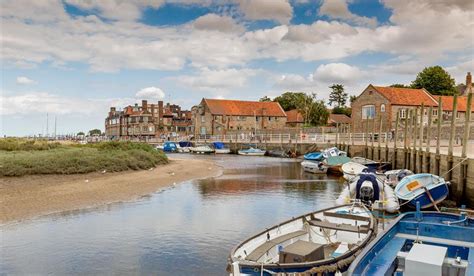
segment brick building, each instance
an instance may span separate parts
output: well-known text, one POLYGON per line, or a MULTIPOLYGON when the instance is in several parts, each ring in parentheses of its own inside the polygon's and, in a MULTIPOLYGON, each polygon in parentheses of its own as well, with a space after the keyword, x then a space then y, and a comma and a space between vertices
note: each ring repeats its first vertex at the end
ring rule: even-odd
POLYGON ((303 116, 299 110, 295 109, 287 111, 286 110, 287 119, 286 126, 289 127, 302 127, 304 124, 304 120, 303 116))
POLYGON ((280 129, 284 128, 287 120, 286 114, 278 102, 273 102, 242 101, 236 100, 202 99, 200 105, 192 107, 193 118, 196 135, 212 135, 225 134, 234 131, 252 131, 266 129, 280 129))
POLYGON ((119 111, 115 107, 111 107, 105 122, 105 132, 107 136, 111 138, 130 137, 157 137, 170 134, 186 135, 192 133, 192 123, 190 111, 181 110, 181 106, 168 104, 164 105, 162 100, 155 104, 148 104, 148 101, 142 100, 141 106, 136 103, 132 106, 126 106, 123 110, 119 111))

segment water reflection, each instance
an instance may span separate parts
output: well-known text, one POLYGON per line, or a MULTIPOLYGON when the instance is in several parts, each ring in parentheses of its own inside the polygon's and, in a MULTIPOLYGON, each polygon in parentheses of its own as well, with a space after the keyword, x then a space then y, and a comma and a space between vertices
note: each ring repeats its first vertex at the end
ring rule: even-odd
MULTIPOLYGON (((303 173, 298 164, 290 160, 228 156, 208 156, 203 158, 213 158, 225 168, 222 177, 185 183, 134 202, 112 204, 104 207, 64 213, 1 227, 1 247, 0 274, 29 274, 34 273, 49 274, 130 274, 185 275, 224 275, 227 256, 233 246, 253 233, 293 216, 332 205, 342 186, 337 180, 303 173)), ((179 158, 196 158, 180 154, 179 158)))

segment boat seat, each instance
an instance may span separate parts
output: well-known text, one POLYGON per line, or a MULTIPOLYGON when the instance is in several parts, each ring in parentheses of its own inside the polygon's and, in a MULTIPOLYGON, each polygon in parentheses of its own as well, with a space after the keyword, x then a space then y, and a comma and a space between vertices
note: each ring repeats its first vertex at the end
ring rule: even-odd
POLYGON ((307 222, 311 225, 322 228, 330 229, 349 232, 362 233, 367 233, 369 232, 369 228, 367 225, 357 226, 350 225, 346 224, 339 224, 325 221, 311 220, 307 222))
POLYGON ((361 221, 365 221, 369 222, 371 220, 370 217, 362 216, 351 214, 344 213, 326 212, 327 211, 323 212, 323 215, 327 217, 332 217, 346 219, 361 221))
POLYGON ((269 240, 264 243, 251 252, 245 259, 256 262, 267 252, 274 247, 277 246, 283 242, 303 235, 307 234, 307 232, 302 230, 300 230, 283 235, 271 240, 269 240))

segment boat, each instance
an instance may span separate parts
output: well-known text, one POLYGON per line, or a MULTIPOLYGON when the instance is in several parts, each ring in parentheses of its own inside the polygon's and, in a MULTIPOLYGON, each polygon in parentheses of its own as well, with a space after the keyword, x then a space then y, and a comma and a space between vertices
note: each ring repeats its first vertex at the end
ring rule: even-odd
POLYGON ((457 275, 462 276, 474 274, 474 220, 468 217, 464 211, 459 214, 432 212, 423 212, 418 208, 416 212, 405 213, 400 216, 382 233, 368 245, 357 257, 348 269, 347 274, 355 276, 376 275, 457 275))
POLYGON ((375 210, 382 210, 391 213, 397 212, 399 210, 400 206, 399 202, 393 190, 389 185, 385 185, 374 173, 367 172, 363 172, 355 177, 353 179, 342 191, 340 195, 336 200, 336 205, 346 204, 354 200, 359 200, 368 206, 368 208, 375 210))
POLYGON ((317 174, 326 174, 327 172, 327 166, 325 166, 323 162, 319 161, 315 161, 303 160, 305 161, 301 162, 301 165, 304 171, 307 172, 317 174))
POLYGON ((190 152, 190 148, 194 146, 192 142, 188 141, 181 141, 178 143, 181 148, 181 151, 184 152, 190 152))
POLYGON ((351 158, 344 156, 329 156, 323 161, 324 163, 328 168, 328 173, 338 175, 343 175, 342 169, 342 165, 348 162, 350 162, 351 158))
POLYGON ((399 181, 399 182, 395 188, 395 193, 397 197, 410 207, 415 208, 416 202, 420 202, 421 209, 424 209, 435 206, 442 201, 448 196, 449 190, 448 186, 449 182, 445 181, 444 178, 428 173, 421 173, 408 176, 399 181))
POLYGON ((333 147, 321 151, 323 155, 324 158, 332 157, 337 156, 347 156, 347 152, 343 151, 340 151, 337 147, 333 147))
POLYGON ((213 142, 212 144, 216 154, 229 154, 231 152, 229 148, 226 148, 224 143, 220 142, 213 142))
POLYGON ((346 163, 341 166, 341 169, 344 175, 343 175, 345 179, 350 181, 352 179, 361 173, 365 170, 367 170, 367 167, 359 163, 353 162, 351 161, 346 163))
POLYGON ((384 162, 380 161, 380 162, 369 159, 362 157, 354 157, 350 160, 353 161, 351 162, 358 163, 365 166, 371 171, 384 171, 391 170, 391 163, 389 162, 384 162))
POLYGON ((251 147, 248 149, 242 149, 238 151, 238 155, 256 156, 264 156, 266 151, 261 149, 251 147))
POLYGON ((359 203, 354 203, 325 209, 296 217, 271 227, 249 238, 235 247, 228 258, 228 271, 232 276, 247 275, 275 275, 279 273, 324 273, 329 276, 337 271, 345 271, 355 257, 354 255, 358 252, 375 237, 377 228, 376 220, 369 210, 363 205, 359 203))
POLYGON ((403 179, 405 177, 411 175, 413 175, 413 172, 407 169, 400 169, 396 170, 390 170, 385 172, 384 174, 386 178, 386 184, 390 185, 391 187, 395 188, 399 181, 403 179))
POLYGON ((207 145, 199 145, 195 147, 191 147, 190 150, 192 153, 203 154, 207 154, 214 153, 214 149, 207 145))
POLYGON ((176 142, 166 141, 163 145, 163 151, 168 152, 179 152, 180 150, 179 146, 176 142))
POLYGON ((305 154, 304 157, 305 160, 320 161, 324 159, 323 154, 322 152, 312 152, 305 154))
POLYGON ((283 150, 268 150, 265 155, 268 156, 272 157, 285 158, 289 158, 292 156, 289 153, 283 150))

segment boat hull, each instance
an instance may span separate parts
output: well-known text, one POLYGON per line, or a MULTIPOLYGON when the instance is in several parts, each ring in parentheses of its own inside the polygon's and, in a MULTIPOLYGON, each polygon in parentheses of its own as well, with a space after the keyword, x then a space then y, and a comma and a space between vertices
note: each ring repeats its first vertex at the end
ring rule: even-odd
POLYGON ((228 154, 230 153, 230 149, 226 148, 224 149, 215 149, 215 153, 218 154, 228 154))
POLYGON ((307 172, 315 174, 326 174, 327 172, 327 167, 323 165, 321 166, 318 165, 323 163, 318 162, 304 161, 301 164, 302 167, 305 172, 307 172))
MULTIPOLYGON (((437 204, 441 202, 445 199, 446 199, 449 193, 449 189, 446 183, 445 184, 437 186, 429 190, 435 204, 437 204)), ((433 203, 430 198, 428 194, 425 192, 420 195, 414 198, 407 203, 407 205, 411 208, 416 208, 416 202, 420 202, 420 205, 422 209, 433 207, 433 203)))
POLYGON ((240 155, 249 156, 264 156, 265 154, 265 152, 250 152, 242 151, 238 151, 239 156, 240 155))

